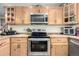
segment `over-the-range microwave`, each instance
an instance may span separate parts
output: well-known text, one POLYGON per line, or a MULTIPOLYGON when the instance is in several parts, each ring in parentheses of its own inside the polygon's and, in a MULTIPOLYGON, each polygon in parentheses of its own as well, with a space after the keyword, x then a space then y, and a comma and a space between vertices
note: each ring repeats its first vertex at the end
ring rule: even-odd
POLYGON ((31 24, 48 24, 48 14, 46 13, 31 13, 31 24))

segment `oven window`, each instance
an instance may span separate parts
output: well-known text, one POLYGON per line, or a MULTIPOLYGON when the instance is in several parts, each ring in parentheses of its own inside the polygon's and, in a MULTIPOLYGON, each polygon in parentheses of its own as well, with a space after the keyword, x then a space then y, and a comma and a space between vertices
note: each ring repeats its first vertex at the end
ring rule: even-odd
POLYGON ((31 52, 47 52, 47 46, 48 48, 47 44, 47 41, 31 41, 31 52))

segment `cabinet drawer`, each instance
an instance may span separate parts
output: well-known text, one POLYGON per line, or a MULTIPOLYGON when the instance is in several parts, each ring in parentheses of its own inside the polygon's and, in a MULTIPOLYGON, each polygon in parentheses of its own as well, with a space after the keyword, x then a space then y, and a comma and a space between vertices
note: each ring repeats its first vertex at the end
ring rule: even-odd
POLYGON ((8 38, 4 38, 6 39, 1 39, 0 42, 1 44, 3 42, 10 43, 10 39, 8 38))
POLYGON ((20 46, 27 47, 27 43, 23 42, 13 42, 12 41, 11 46, 18 46, 19 45, 20 46))
POLYGON ((11 38, 11 42, 27 42, 27 38, 23 38, 25 37, 21 38, 23 37, 19 38, 15 37, 17 38, 11 38))
POLYGON ((55 43, 53 42, 58 43, 60 42, 61 43, 67 43, 68 42, 67 38, 53 38, 52 37, 51 42, 55 43))

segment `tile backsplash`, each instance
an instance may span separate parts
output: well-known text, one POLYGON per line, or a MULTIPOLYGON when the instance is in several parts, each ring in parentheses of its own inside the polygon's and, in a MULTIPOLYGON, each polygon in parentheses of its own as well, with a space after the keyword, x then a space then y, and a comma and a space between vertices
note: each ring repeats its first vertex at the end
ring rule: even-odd
POLYGON ((28 27, 31 31, 42 31, 50 33, 61 33, 62 31, 62 27, 64 26, 59 26, 55 25, 51 26, 53 25, 8 25, 8 29, 10 29, 11 26, 13 30, 15 30, 20 33, 24 33, 27 32, 28 27))

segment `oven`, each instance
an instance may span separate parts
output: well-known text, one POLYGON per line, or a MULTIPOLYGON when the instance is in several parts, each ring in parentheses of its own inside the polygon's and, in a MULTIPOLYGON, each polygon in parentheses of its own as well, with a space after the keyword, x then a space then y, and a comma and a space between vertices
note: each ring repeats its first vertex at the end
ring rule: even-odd
POLYGON ((32 55, 31 56, 35 55, 36 57, 36 55, 39 56, 45 56, 50 55, 50 39, 48 38, 29 38, 28 45, 30 46, 28 48, 29 52, 28 50, 28 55, 32 55))
MULTIPOLYGON (((43 33, 34 33, 34 36, 29 36, 28 39, 28 46, 29 44, 28 49, 28 55, 33 56, 49 56, 50 54, 50 37, 45 36, 45 34, 43 33), (36 34, 37 34, 37 35, 36 36, 36 34)), ((33 35, 33 34, 32 33, 32 35, 33 35)))

